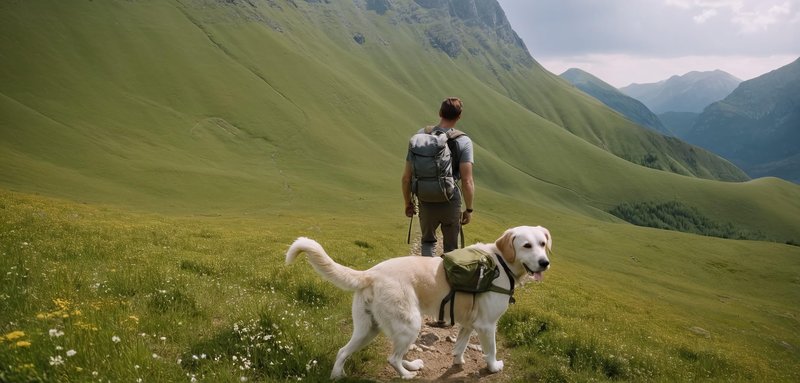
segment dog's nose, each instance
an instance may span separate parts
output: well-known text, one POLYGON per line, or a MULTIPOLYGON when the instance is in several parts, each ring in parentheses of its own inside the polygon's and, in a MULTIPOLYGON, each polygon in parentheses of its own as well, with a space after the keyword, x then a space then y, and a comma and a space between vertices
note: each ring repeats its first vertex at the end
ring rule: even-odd
POLYGON ((549 260, 545 259, 541 259, 543 260, 539 260, 538 264, 539 262, 540 267, 545 268, 547 268, 548 267, 550 263, 549 260))

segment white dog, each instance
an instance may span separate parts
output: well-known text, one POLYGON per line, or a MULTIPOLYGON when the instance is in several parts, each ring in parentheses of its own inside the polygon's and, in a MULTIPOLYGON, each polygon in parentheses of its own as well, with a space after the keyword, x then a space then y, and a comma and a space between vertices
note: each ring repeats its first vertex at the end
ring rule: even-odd
MULTIPOLYGON (((410 256, 388 259, 365 271, 354 270, 336 263, 326 253, 320 244, 310 239, 300 237, 292 244, 286 255, 286 264, 292 263, 301 252, 307 252, 311 264, 320 275, 341 289, 355 291, 352 307, 353 333, 349 342, 339 350, 331 375, 333 379, 343 377, 345 360, 369 343, 381 331, 393 340, 393 352, 387 360, 404 379, 412 379, 423 366, 422 360, 407 361, 402 359, 420 332, 423 315, 438 316, 441 302, 450 292, 441 257, 410 256)), ((495 262, 499 265, 506 262, 509 272, 500 272, 493 284, 503 289, 508 289, 527 275, 541 281, 542 273, 550 266, 547 252, 552 246, 552 239, 548 230, 542 227, 521 226, 509 229, 493 244, 480 244, 471 245, 502 259, 495 262)), ((503 362, 496 359, 495 335, 497 321, 509 306, 510 298, 502 293, 490 291, 466 299, 457 295, 455 301, 454 318, 461 326, 453 352, 455 365, 464 364, 463 355, 473 329, 478 334, 489 372, 495 373, 503 369, 503 362)))

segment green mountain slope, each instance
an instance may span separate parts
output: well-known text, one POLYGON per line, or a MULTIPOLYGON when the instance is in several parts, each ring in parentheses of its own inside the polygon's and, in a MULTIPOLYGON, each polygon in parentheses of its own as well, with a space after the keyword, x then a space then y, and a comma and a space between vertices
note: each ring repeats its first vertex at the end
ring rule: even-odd
POLYGON ((459 95, 467 104, 462 128, 477 142, 478 167, 476 171, 485 213, 501 214, 507 207, 521 204, 536 209, 614 220, 606 211, 624 201, 681 199, 714 219, 768 232, 770 238, 785 240, 798 237, 796 187, 770 179, 737 184, 699 178, 744 179, 742 171, 708 152, 643 129, 541 68, 525 51, 503 17, 478 17, 477 7, 462 9, 449 2, 390 2, 391 9, 368 9, 348 3, 267 2, 195 2, 91 2, 67 5, 60 2, 4 3, 0 15, 4 60, 0 70, 1 183, 9 188, 59 195, 90 202, 120 203, 147 209, 186 211, 370 211, 392 218, 399 191, 397 185, 408 136, 419 127, 436 120, 436 105, 444 95, 459 95), (734 213, 748 204, 748 215, 734 213), (636 162, 671 172, 640 167, 636 162))
POLYGON ((709 106, 697 119, 691 130, 685 136, 686 140, 716 152, 740 166, 753 176, 774 176, 800 183, 800 119, 800 58, 792 63, 751 80, 741 83, 737 89, 723 100, 709 106))
POLYGON ((655 114, 639 101, 624 94, 609 84, 594 76, 589 73, 576 68, 571 68, 564 72, 560 76, 574 85, 579 89, 602 102, 606 105, 639 125, 652 129, 660 133, 668 135, 675 135, 664 126, 655 114))

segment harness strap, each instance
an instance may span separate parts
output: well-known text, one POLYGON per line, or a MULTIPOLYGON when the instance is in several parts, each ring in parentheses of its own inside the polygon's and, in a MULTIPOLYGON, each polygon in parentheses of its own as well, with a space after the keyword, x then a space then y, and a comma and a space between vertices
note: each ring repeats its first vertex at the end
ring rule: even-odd
POLYGON ((442 301, 440 307, 438 321, 440 323, 444 322, 444 313, 445 307, 448 302, 451 303, 450 310, 451 322, 451 326, 455 324, 454 315, 454 299, 456 291, 453 288, 442 301))
POLYGON ((497 259, 504 270, 506 274, 509 279, 510 285, 510 290, 503 289, 497 286, 493 285, 490 287, 490 291, 493 291, 509 295, 509 304, 514 304, 515 300, 513 296, 515 287, 515 279, 512 272, 503 259, 502 256, 495 253, 497 259))

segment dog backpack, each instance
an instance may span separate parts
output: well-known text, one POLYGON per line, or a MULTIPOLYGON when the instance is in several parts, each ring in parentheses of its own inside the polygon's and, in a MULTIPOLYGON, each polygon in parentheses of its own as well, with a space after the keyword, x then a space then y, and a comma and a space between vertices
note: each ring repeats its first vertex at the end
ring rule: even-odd
POLYGON ((443 254, 443 262, 446 278, 452 290, 463 292, 478 293, 489 291, 492 287, 492 283, 499 275, 500 271, 491 255, 475 248, 459 249, 443 254))
POLYGON ((427 127, 422 133, 418 133, 412 136, 409 141, 408 153, 412 168, 412 180, 411 191, 421 202, 446 202, 453 198, 456 191, 455 181, 458 177, 458 149, 455 139, 466 134, 455 129, 451 129, 446 133, 433 127, 427 127))

